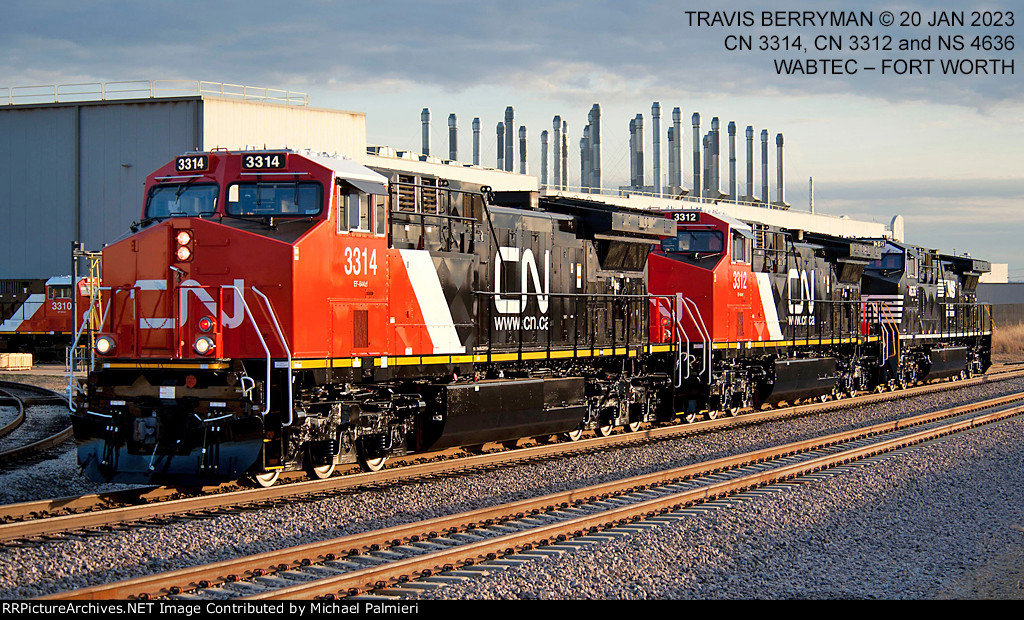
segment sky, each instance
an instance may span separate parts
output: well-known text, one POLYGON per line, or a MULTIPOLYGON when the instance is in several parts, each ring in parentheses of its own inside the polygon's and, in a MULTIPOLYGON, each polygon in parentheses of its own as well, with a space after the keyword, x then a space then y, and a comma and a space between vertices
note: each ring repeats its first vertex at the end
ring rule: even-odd
MULTIPOLYGON (((483 165, 495 165, 495 127, 509 105, 515 109, 515 124, 528 127, 530 173, 539 174, 540 135, 558 114, 569 124, 569 184, 579 184, 579 141, 591 105, 601 104, 605 186, 626 184, 629 173, 629 120, 644 115, 647 184, 652 184, 651 103, 660 102, 663 132, 670 126, 672 108, 682 109, 684 185, 692 184, 690 116, 699 111, 704 133, 718 116, 723 130, 723 186, 728 176, 725 128, 731 120, 738 125, 739 186, 745 188, 743 128, 770 131, 771 199, 775 200, 775 134, 784 134, 785 200, 798 210, 808 209, 810 177, 814 179, 814 211, 887 223, 901 213, 909 242, 1009 264, 1010 280, 1024 281, 1024 88, 1022 55, 1014 41, 1024 46, 1024 7, 1010 0, 946 2, 823 1, 750 2, 741 0, 706 3, 659 0, 612 2, 597 0, 440 0, 191 2, 7 0, 0 23, 0 96, 10 87, 136 80, 201 80, 293 90, 308 94, 310 106, 366 112, 368 142, 420 152, 420 110, 431 109, 431 151, 447 155, 447 117, 458 115, 460 159, 471 160, 471 119, 481 118, 483 165), (950 62, 959 70, 983 67, 988 74, 951 74, 950 62), (751 49, 734 49, 746 36, 751 49), (892 13, 893 23, 885 26, 884 10, 892 13), (938 49, 943 41, 961 49, 938 49)), ((662 136, 663 175, 667 175, 667 139, 662 136)), ((760 194, 760 161, 755 162, 755 194, 760 194)))

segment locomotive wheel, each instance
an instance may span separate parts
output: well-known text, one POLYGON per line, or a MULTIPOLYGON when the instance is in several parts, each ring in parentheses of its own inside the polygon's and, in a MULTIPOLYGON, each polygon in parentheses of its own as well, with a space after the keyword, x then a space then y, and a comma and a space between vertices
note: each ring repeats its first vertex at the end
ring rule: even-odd
POLYGON ((694 411, 687 411, 682 417, 684 422, 688 424, 694 423, 697 419, 697 413, 694 411))
POLYGON ((280 475, 280 470, 273 470, 275 471, 266 472, 257 474, 253 473, 248 476, 248 480, 253 484, 262 488, 269 488, 277 481, 280 475))
POLYGON ((328 478, 333 474, 336 468, 335 462, 330 464, 318 466, 307 465, 307 472, 310 478, 320 480, 328 478))
POLYGON ((569 431, 565 434, 566 438, 571 441, 578 441, 582 437, 583 433, 582 428, 576 428, 576 429, 569 431))
POLYGON ((712 421, 718 418, 719 411, 712 409, 710 409, 704 413, 707 420, 712 421))
POLYGON ((635 421, 630 421, 623 427, 626 432, 637 432, 641 427, 644 422, 637 420, 635 421))
POLYGON ((734 405, 726 408, 724 412, 728 417, 734 417, 738 415, 740 408, 734 405))
POLYGON ((358 463, 363 470, 367 472, 377 472, 383 469, 387 460, 387 457, 367 458, 361 454, 358 457, 358 463))
POLYGON ((611 435, 613 431, 614 427, 611 423, 605 425, 599 426, 594 430, 596 434, 601 437, 606 437, 611 435))

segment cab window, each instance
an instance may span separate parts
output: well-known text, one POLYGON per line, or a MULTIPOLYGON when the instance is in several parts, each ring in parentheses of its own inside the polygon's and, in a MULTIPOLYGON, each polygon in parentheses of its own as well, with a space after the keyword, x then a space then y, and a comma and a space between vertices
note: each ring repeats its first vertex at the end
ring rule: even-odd
POLYGON ((750 242, 748 238, 734 231, 732 235, 732 262, 741 263, 749 263, 751 258, 750 242))
POLYGON ((357 192, 348 192, 339 188, 338 201, 339 206, 338 221, 338 233, 353 231, 358 232, 372 232, 378 235, 385 235, 385 197, 381 195, 368 194, 357 192))
POLYGON ((71 296, 71 285, 54 285, 49 287, 48 288, 48 299, 69 299, 71 296))
POLYGON ((317 182, 255 182, 231 184, 228 189, 227 214, 238 216, 285 217, 308 217, 318 215, 322 212, 322 186, 317 182))
POLYGON ((722 232, 703 230, 694 231, 688 230, 679 230, 676 237, 662 240, 661 244, 662 250, 667 253, 704 254, 717 254, 722 252, 724 248, 722 232))

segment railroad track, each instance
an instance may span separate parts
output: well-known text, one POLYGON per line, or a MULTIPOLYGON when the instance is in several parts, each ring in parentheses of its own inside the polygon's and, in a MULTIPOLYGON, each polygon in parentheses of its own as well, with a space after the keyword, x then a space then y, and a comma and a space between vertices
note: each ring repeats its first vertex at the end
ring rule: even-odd
MULTIPOLYGON (((4 426, 0 431, 0 437, 4 437, 23 427, 28 418, 27 408, 38 405, 51 406, 67 405, 65 397, 56 392, 32 385, 0 381, 0 406, 11 406, 16 408, 18 412, 13 421, 4 426)), ((33 437, 18 446, 0 451, 0 467, 15 465, 46 451, 70 439, 72 435, 72 426, 61 424, 55 432, 47 432, 41 439, 37 433, 32 433, 33 437)), ((52 421, 42 424, 45 428, 52 428, 52 421)))
POLYGON ((571 455, 625 448, 742 426, 821 413, 829 411, 1024 376, 1024 369, 960 382, 942 382, 899 391, 865 395, 850 399, 789 407, 694 424, 668 426, 584 440, 458 457, 451 450, 441 457, 430 459, 421 456, 405 459, 404 465, 372 473, 362 473, 255 489, 230 486, 187 493, 169 487, 149 487, 128 491, 28 502, 0 507, 0 542, 7 544, 44 544, 53 537, 82 535, 89 536, 129 524, 156 526, 182 518, 194 519, 205 514, 212 516, 227 510, 261 509, 276 503, 307 501, 389 485, 404 484, 435 477, 462 475, 476 471, 560 458, 571 455))
POLYGON ((1024 414, 1024 392, 739 455, 482 509, 316 543, 54 595, 50 599, 81 599, 224 598, 281 599, 338 598, 389 588, 431 587, 429 581, 473 576, 481 562, 517 563, 626 535, 632 530, 667 520, 686 519, 694 506, 738 494, 757 494, 760 489, 858 462, 885 453, 1024 414))

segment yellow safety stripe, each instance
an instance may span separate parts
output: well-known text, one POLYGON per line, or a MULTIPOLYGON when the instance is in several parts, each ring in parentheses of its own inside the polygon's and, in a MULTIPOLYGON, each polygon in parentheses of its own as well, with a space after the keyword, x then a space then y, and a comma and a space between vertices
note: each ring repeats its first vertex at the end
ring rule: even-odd
POLYGON ((230 364, 226 362, 208 363, 180 362, 163 362, 159 363, 137 362, 103 362, 101 366, 105 369, 165 369, 176 370, 180 369, 191 370, 222 370, 230 368, 230 364))
MULTIPOLYGON (((635 357, 643 353, 668 353, 676 351, 675 344, 654 344, 635 348, 617 347, 573 350, 567 349, 543 351, 505 352, 501 353, 483 354, 411 356, 379 356, 370 358, 337 358, 313 360, 293 360, 292 369, 343 368, 361 367, 369 364, 379 368, 395 366, 426 365, 446 365, 472 363, 505 362, 530 361, 535 360, 622 356, 635 357)), ((879 340, 879 337, 847 338, 800 340, 760 341, 713 343, 713 349, 732 349, 835 344, 846 344, 879 340)), ((695 341, 693 345, 702 345, 695 341)))

